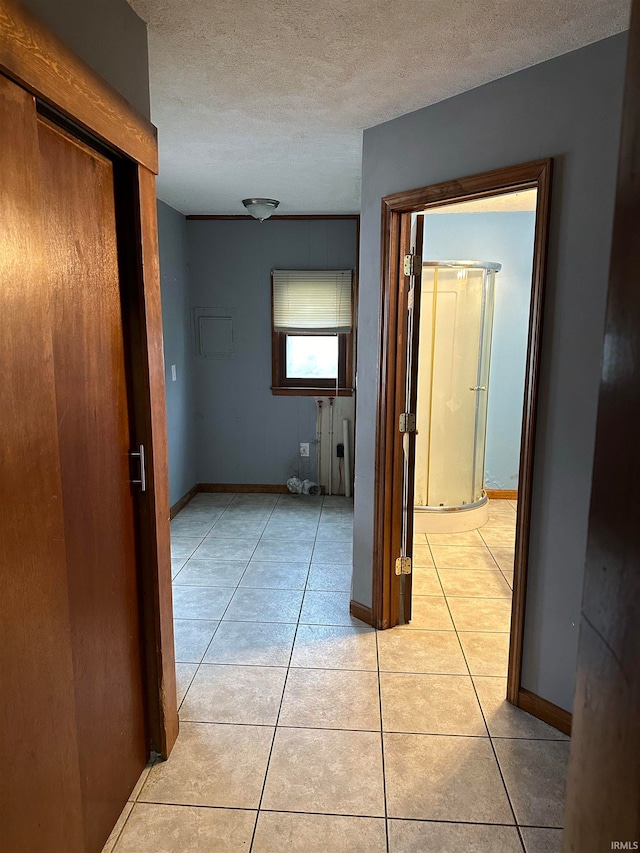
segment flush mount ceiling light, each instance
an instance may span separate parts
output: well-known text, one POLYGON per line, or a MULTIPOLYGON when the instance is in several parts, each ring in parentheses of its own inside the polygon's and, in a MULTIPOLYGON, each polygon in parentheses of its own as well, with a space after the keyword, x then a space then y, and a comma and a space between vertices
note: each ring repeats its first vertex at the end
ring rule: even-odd
POLYGON ((279 205, 279 201, 274 199, 264 198, 249 198, 243 200, 243 204, 250 215, 260 221, 267 219, 271 216, 279 205))

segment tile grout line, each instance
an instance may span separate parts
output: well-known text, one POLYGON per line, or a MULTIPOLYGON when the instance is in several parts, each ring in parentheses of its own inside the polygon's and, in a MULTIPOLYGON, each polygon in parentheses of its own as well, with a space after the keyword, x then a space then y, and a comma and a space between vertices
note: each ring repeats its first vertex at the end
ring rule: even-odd
MULTIPOLYGON (((280 701, 273 731, 273 735, 265 769, 263 783, 257 808, 254 826, 249 847, 249 853, 253 850, 254 843, 269 771, 271 759, 273 752, 281 712, 288 680, 298 629, 300 623, 298 618, 293 638, 280 701)), ((324 504, 324 496, 320 505, 320 512, 314 538, 314 542, 309 563, 309 569, 307 573, 307 583, 317 539, 317 533, 324 504)), ((306 591, 306 581, 305 588, 301 602, 299 616, 300 617, 304 600, 304 594, 306 591)))
MULTIPOLYGON (((253 552, 247 563, 244 570, 237 583, 227 605, 224 610, 221 616, 210 640, 206 647, 204 652, 199 662, 193 678, 189 686, 190 687, 204 662, 207 653, 223 621, 225 615, 230 605, 242 579, 247 570, 252 557, 259 544, 261 536, 259 537, 253 552)), ((238 495, 236 494, 227 505, 218 520, 219 521, 223 516, 226 511, 233 503, 238 495)), ((267 518, 270 518, 277 503, 277 500, 267 518)), ((188 690, 187 689, 182 701, 187 697, 188 690)))
MULTIPOLYGON (((397 816, 390 819, 400 821, 415 822, 427 824, 434 823, 442 823, 454 825, 479 826, 514 828, 514 824, 497 822, 487 823, 476 821, 462 821, 438 818, 426 818, 404 817, 397 816)), ((379 820, 385 820, 380 815, 357 813, 317 812, 300 810, 284 809, 272 809, 267 808, 260 810, 264 813, 321 816, 361 818, 379 820)), ((161 801, 146 801, 138 805, 169 806, 173 808, 189 808, 215 810, 249 812, 255 811, 255 809, 242 806, 223 806, 203 804, 196 805, 185 803, 169 803, 161 801)), ((533 829, 562 830, 560 827, 535 824, 522 824, 522 828, 533 829)))
MULTIPOLYGON (((194 550, 187 558, 184 563, 178 571, 175 576, 172 576, 172 586, 176 579, 193 557, 193 555, 209 535, 211 531, 221 519, 228 508, 235 499, 236 495, 234 495, 231 499, 222 509, 222 510, 218 516, 212 523, 194 550)), ((196 537, 181 537, 178 533, 175 537, 171 535, 171 539, 192 538, 198 538, 196 537)), ((189 506, 188 503, 180 512, 181 512, 189 506)), ((180 513, 175 517, 175 519, 179 517, 180 513)))
MULTIPOLYGON (((178 732, 180 727, 179 711, 182 706, 193 683, 201 667, 207 652, 222 622, 222 619, 231 602, 233 595, 232 595, 226 607, 225 608, 221 617, 217 622, 217 624, 212 636, 200 660, 196 665, 196 669, 187 688, 178 708, 178 732)), ((225 507, 220 515, 212 527, 221 519, 228 508, 234 501, 237 496, 238 495, 234 495, 233 497, 225 507)), ((137 795, 135 802, 137 803, 143 791, 146 786, 148 781, 151 774, 149 773, 146 778, 137 795)), ((185 563, 185 567, 191 558, 190 556, 185 563)), ((202 621, 217 621, 215 620, 199 620, 202 621)), ((206 536, 202 539, 200 545, 206 537, 206 536)), ((172 620, 175 622, 175 615, 172 620)), ((173 587, 173 580, 172 585, 173 587)), ((237 590, 237 584, 236 587, 237 590)))
POLYGON ((384 729, 382 707, 381 674, 379 662, 378 633, 376 629, 375 633, 378 691, 380 718, 380 735, 381 749, 382 771, 383 793, 385 828, 385 833, 386 853, 390 853, 389 838, 389 824, 387 796, 384 739, 384 729))
MULTIPOLYGON (((172 579, 172 584, 186 566, 193 556, 193 555, 209 535, 212 530, 220 520, 235 498, 234 494, 230 501, 223 508, 217 518, 213 520, 207 531, 203 536, 194 550, 186 559, 183 565, 172 579)), ((199 538, 196 536, 181 536, 178 534, 175 536, 171 536, 171 539, 194 538, 199 538)), ((187 508, 188 504, 181 511, 187 508)), ((181 514, 179 512, 176 518, 181 514)))
MULTIPOLYGON (((403 729, 385 729, 384 734, 408 734, 416 737, 473 739, 478 740, 488 740, 490 735, 485 735, 454 733, 422 731, 415 731, 403 729)), ((380 729, 362 728, 342 728, 335 726, 322 726, 279 724, 279 728, 305 731, 312 730, 323 732, 333 731, 378 733, 380 729)), ((183 720, 187 723, 205 726, 235 726, 255 728, 273 728, 273 724, 267 723, 252 723, 210 720, 183 720)), ((566 743, 566 741, 556 738, 538 738, 503 736, 494 736, 494 740, 507 740, 530 741, 540 743, 566 743)), ((446 678, 453 677, 468 678, 468 675, 452 675, 444 674, 446 678)), ((331 672, 344 672, 341 670, 331 670, 331 672)), ((431 673, 409 673, 421 675, 431 673)), ((369 673, 374 671, 361 671, 369 673)), ((211 666, 209 663, 204 666, 211 666)), ((404 675, 408 673, 400 673, 404 675)))
POLYGON ((131 808, 115 840, 111 849, 111 853, 117 853, 117 848, 124 831, 133 811, 137 804, 137 799, 131 803, 131 808))
POLYGON ((458 636, 458 638, 469 676, 483 720, 488 736, 488 740, 500 777, 510 810, 513 817, 514 823, 523 852, 526 853, 524 842, 518 823, 515 811, 506 783, 493 741, 483 708, 482 707, 475 683, 466 654, 458 636))
POLYGON ((514 818, 514 824, 522 847, 523 853, 526 853, 525 845, 521 830, 503 773, 497 754, 484 711, 482 707, 473 676, 470 674, 473 688, 489 737, 489 741, 506 795, 509 806, 514 818))
POLYGON ((447 595, 445 594, 445 600, 456 634, 458 641, 473 689, 488 737, 487 737, 500 777, 510 810, 512 814, 515 826, 523 853, 526 853, 524 842, 517 820, 515 812, 498 758, 486 718, 476 687, 469 663, 458 633, 449 604, 447 595))

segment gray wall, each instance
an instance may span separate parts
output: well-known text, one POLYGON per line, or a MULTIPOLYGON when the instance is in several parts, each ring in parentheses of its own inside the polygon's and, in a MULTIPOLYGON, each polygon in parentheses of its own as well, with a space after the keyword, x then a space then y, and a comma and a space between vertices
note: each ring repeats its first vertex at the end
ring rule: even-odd
POLYGON ((69 47, 109 83, 146 117, 150 115, 148 52, 146 24, 133 10, 125 0, 22 0, 23 4, 54 32, 69 47))
POLYGON ((187 236, 187 225, 185 216, 158 200, 158 223, 166 387, 170 494, 170 504, 174 504, 198 482, 194 419, 194 390, 193 351, 191 335, 188 281, 187 236), (172 364, 176 369, 176 381, 172 379, 172 364))
POLYGON ((187 223, 191 306, 232 309, 234 319, 234 351, 231 357, 204 358, 196 355, 194 362, 197 389, 196 420, 199 481, 204 482, 263 484, 283 483, 293 474, 315 477, 315 455, 313 443, 309 460, 299 458, 299 443, 315 441, 316 409, 314 397, 273 396, 271 392, 271 292, 270 275, 272 268, 355 268, 357 252, 356 220, 274 220, 262 222, 243 220, 191 220, 187 223))
POLYGON ((549 156, 555 157, 549 264, 544 322, 538 428, 533 492, 532 535, 524 650, 523 686, 568 710, 573 704, 578 624, 583 578, 591 473, 622 97, 626 36, 622 34, 365 131, 363 154, 361 256, 355 498, 354 597, 366 605, 371 603, 374 461, 380 326, 380 199, 387 194, 549 156))

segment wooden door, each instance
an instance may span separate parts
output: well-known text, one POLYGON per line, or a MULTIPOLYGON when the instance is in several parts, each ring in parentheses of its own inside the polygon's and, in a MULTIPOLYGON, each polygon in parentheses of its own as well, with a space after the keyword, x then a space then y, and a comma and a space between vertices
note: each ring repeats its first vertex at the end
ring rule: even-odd
MULTIPOLYGON (((407 430, 403 434, 401 468, 401 481, 402 495, 401 502, 400 557, 409 559, 411 567, 413 555, 414 499, 416 444, 415 421, 417 410, 417 392, 422 262, 422 253, 424 229, 424 216, 420 214, 405 214, 403 223, 402 242, 404 249, 401 260, 403 268, 401 272, 407 285, 403 289, 403 308, 405 315, 405 351, 400 353, 398 361, 401 374, 398 386, 401 390, 398 421, 406 414, 413 416, 414 424, 404 423, 403 428, 407 430)), ((405 623, 411 621, 412 609, 412 569, 401 575, 401 589, 403 618, 405 623)))
POLYGON ((35 99, 0 75, 0 304, 3 320, 0 350, 3 367, 0 400, 3 421, 0 481, 3 511, 0 515, 0 625, 1 789, 0 849, 18 853, 99 853, 145 763, 147 755, 134 503, 129 470, 130 433, 128 375, 119 279, 112 161, 37 115, 35 99))
POLYGON ((586 563, 567 797, 563 850, 578 853, 615 849, 637 849, 640 844, 640 535, 640 47, 640 0, 633 1, 612 249, 586 563))
POLYGON ((134 495, 131 483, 129 452, 133 445, 129 417, 129 400, 119 276, 112 161, 39 116, 38 125, 46 271, 52 302, 52 337, 63 504, 78 739, 87 850, 99 849, 139 776, 148 756, 144 714, 139 599, 134 521, 134 495))
POLYGON ((40 194, 38 138, 33 97, 0 75, 0 307, 2 318, 0 353, 3 375, 0 385, 0 505, 0 767, 0 849, 17 853, 32 853, 37 850, 80 852, 84 850, 71 646, 61 477, 56 426, 57 420, 50 320, 50 296, 45 283, 46 259, 42 229, 34 221, 34 202, 40 194))

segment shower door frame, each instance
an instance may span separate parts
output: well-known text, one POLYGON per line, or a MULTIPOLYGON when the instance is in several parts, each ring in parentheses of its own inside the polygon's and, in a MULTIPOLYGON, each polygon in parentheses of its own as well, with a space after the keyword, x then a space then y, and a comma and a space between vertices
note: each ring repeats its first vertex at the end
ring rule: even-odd
POLYGON ((407 281, 401 273, 402 257, 406 250, 406 218, 430 208, 531 189, 537 189, 534 247, 521 441, 513 591, 507 687, 507 700, 537 716, 546 713, 549 719, 551 709, 543 708, 547 703, 522 688, 521 681, 535 436, 539 379, 543 307, 549 228, 552 159, 548 158, 386 196, 382 200, 382 246, 381 305, 383 321, 380 361, 374 497, 375 503, 372 608, 372 625, 380 630, 392 627, 400 622, 400 578, 395 573, 395 546, 399 540, 402 510, 402 435, 398 429, 398 417, 404 410, 404 391, 406 379, 407 281))

